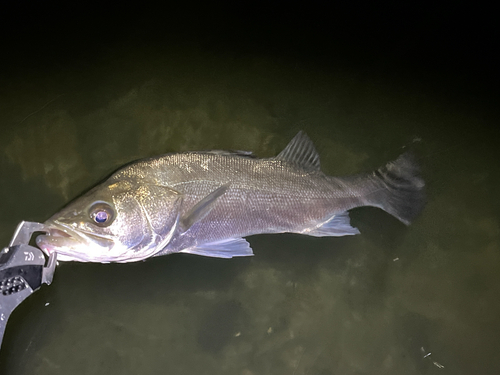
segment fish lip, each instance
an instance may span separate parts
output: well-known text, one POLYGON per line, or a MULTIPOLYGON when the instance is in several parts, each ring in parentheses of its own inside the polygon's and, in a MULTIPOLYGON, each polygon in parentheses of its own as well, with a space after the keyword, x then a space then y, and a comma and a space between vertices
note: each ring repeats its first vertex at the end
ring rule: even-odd
MULTIPOLYGON (((114 244, 113 240, 108 236, 104 236, 80 229, 76 230, 70 225, 69 225, 56 220, 45 223, 48 229, 46 235, 48 237, 63 237, 81 244, 89 246, 93 243, 98 242, 102 244, 104 242, 110 248, 112 248, 114 244)), ((38 245, 47 255, 55 252, 61 254, 67 253, 61 248, 52 248, 38 245)), ((39 236, 41 239, 43 236, 39 236)))
POLYGON ((51 227, 47 233, 49 235, 57 237, 71 237, 71 235, 64 231, 56 228, 51 227))
POLYGON ((49 235, 68 237, 74 238, 79 240, 82 242, 88 242, 88 236, 96 240, 105 240, 111 242, 112 240, 111 236, 109 236, 93 233, 89 231, 82 229, 75 230, 71 225, 66 224, 56 220, 49 224, 49 235))

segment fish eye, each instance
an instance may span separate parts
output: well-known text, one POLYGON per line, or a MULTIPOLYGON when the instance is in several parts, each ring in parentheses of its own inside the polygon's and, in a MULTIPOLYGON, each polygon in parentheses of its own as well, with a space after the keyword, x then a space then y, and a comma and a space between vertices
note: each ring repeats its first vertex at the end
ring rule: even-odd
POLYGON ((108 203, 99 201, 92 204, 89 210, 89 215, 92 220, 97 226, 102 227, 106 227, 110 225, 113 221, 115 216, 113 208, 108 203))

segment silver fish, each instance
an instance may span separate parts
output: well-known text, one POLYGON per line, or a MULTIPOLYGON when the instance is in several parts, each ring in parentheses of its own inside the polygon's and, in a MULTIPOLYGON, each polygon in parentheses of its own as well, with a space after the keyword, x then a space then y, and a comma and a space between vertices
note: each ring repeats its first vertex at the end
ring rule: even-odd
POLYGON ((319 156, 313 144, 304 132, 299 132, 281 153, 271 158, 255 158, 251 153, 218 151, 175 153, 137 161, 123 167, 106 180, 70 204, 45 222, 51 229, 48 234, 37 237, 37 245, 48 254, 58 252, 58 260, 89 262, 131 262, 171 253, 186 253, 225 258, 254 255, 245 237, 256 234, 289 232, 319 237, 352 235, 359 234, 358 230, 350 225, 348 210, 361 206, 379 207, 408 225, 424 206, 424 185, 413 157, 409 154, 402 154, 399 158, 374 172, 346 177, 330 177, 321 172, 319 156))

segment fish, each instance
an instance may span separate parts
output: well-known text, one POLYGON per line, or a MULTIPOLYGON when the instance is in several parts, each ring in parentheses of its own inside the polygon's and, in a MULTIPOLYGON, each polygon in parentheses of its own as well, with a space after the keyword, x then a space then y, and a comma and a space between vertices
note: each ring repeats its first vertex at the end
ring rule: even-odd
POLYGON ((59 261, 118 263, 133 262, 168 254, 183 253, 222 258, 250 256, 254 253, 245 237, 266 233, 295 233, 318 237, 334 237, 359 234, 359 230, 350 224, 349 209, 365 206, 378 207, 408 225, 418 216, 425 204, 424 184, 415 155, 404 153, 376 171, 341 177, 328 176, 321 171, 318 152, 309 137, 301 130, 277 156, 268 158, 257 158, 253 153, 245 151, 198 151, 167 154, 135 161, 120 168, 107 179, 73 201, 45 222, 49 232, 36 238, 37 245, 48 255, 56 251, 59 261))

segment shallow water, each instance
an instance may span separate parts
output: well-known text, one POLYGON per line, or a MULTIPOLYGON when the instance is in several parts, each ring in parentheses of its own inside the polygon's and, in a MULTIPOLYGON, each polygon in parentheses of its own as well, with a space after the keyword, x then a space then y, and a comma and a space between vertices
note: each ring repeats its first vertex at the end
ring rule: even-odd
POLYGON ((1 374, 323 374, 492 374, 500 372, 500 322, 500 239, 498 185, 497 117, 487 103, 448 91, 437 91, 408 74, 388 76, 374 70, 289 59, 266 53, 228 53, 180 43, 163 50, 157 42, 144 45, 128 39, 99 50, 95 55, 66 62, 55 57, 57 69, 34 64, 31 69, 17 68, 11 77, 5 77, 0 99, 1 188, 0 239, 6 245, 20 220, 42 221, 125 162, 162 153, 216 148, 250 150, 263 157, 276 155, 299 130, 305 130, 318 148, 324 173, 338 175, 373 170, 411 147, 418 155, 427 184, 428 204, 419 218, 408 228, 378 209, 362 208, 351 212, 352 222, 363 234, 345 238, 316 238, 294 235, 262 235, 249 238, 255 258, 224 260, 177 254, 134 264, 60 264, 51 287, 45 287, 20 306, 11 317, 0 356, 1 374))

